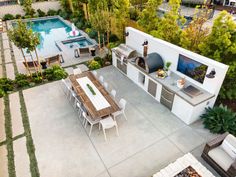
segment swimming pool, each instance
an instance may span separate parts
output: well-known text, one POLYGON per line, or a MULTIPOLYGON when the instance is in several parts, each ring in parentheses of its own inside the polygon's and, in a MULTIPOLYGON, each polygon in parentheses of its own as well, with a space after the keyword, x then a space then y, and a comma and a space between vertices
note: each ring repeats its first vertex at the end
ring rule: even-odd
POLYGON ((78 48, 82 47, 81 48, 93 45, 93 43, 86 38, 85 37, 81 37, 79 38, 73 39, 61 42, 68 48, 78 48))
POLYGON ((40 45, 37 46, 38 51, 41 56, 44 56, 51 55, 60 51, 56 45, 55 46, 55 41, 62 40, 64 40, 70 38, 69 33, 71 31, 71 27, 58 18, 51 18, 49 19, 38 19, 27 22, 28 26, 32 28, 33 31, 39 33, 40 39, 40 45))

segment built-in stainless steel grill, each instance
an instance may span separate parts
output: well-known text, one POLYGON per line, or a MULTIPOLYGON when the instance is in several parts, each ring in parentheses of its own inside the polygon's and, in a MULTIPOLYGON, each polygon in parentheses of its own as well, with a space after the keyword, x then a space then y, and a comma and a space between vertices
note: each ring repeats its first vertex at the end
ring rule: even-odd
POLYGON ((163 69, 164 65, 164 63, 162 57, 157 53, 151 53, 146 56, 148 57, 137 57, 136 60, 136 65, 140 67, 143 70, 148 73, 151 73, 157 71, 159 69, 163 69))
POLYGON ((129 59, 137 56, 137 54, 136 50, 135 50, 131 48, 127 45, 123 44, 120 44, 116 49, 115 47, 114 51, 117 57, 121 59, 125 62, 127 62, 127 59, 129 59))

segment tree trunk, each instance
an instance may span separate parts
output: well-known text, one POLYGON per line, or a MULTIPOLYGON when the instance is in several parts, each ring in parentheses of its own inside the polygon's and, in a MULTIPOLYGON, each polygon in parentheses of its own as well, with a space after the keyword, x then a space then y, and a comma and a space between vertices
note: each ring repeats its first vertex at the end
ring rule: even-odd
POLYGON ((34 68, 36 72, 37 77, 38 75, 38 71, 36 66, 31 52, 30 53, 31 59, 33 62, 34 68))
POLYGON ((41 76, 43 76, 42 71, 40 64, 39 58, 38 55, 36 48, 34 48, 37 60, 38 64, 38 67, 41 74, 41 76))
POLYGON ((90 19, 88 7, 88 3, 85 4, 86 10, 86 12, 88 20, 90 19))
POLYGON ((110 44, 109 40, 110 34, 109 30, 107 33, 107 43, 108 47, 110 44))
POLYGON ((98 44, 99 42, 98 46, 99 44, 99 49, 101 49, 101 45, 100 36, 100 32, 98 30, 98 44))
POLYGON ((32 75, 29 68, 27 61, 22 48, 19 50, 21 50, 25 63, 26 63, 26 67, 29 73, 30 77, 32 77, 32 75))

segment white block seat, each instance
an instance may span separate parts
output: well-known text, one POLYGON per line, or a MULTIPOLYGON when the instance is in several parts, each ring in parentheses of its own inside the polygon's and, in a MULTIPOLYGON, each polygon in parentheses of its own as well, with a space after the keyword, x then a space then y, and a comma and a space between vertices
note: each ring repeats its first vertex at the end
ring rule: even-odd
POLYGON ((123 115, 126 120, 127 120, 126 114, 125 113, 126 103, 127 103, 125 99, 122 98, 119 102, 118 105, 120 108, 120 110, 116 112, 112 113, 113 118, 116 120, 116 117, 121 116, 119 115, 123 115))
POLYGON ((104 81, 104 77, 103 76, 99 76, 99 81, 102 85, 104 81))
POLYGON ((115 101, 116 94, 116 90, 112 89, 110 93, 110 94, 115 101))
POLYGON ((109 116, 105 118, 100 120, 99 125, 99 130, 101 125, 102 127, 103 132, 104 136, 106 142, 107 140, 106 131, 104 130, 109 129, 110 129, 114 127, 116 128, 116 132, 118 137, 119 135, 117 122, 110 116, 109 116))
POLYGON ((83 111, 82 114, 84 119, 83 124, 85 127, 86 129, 88 122, 90 125, 89 137, 90 135, 91 137, 92 130, 94 125, 99 124, 99 121, 102 119, 98 119, 94 120, 88 115, 87 114, 87 113, 83 111))
POLYGON ((109 83, 105 82, 104 81, 103 86, 105 89, 106 90, 108 90, 108 84, 109 83))
POLYGON ((96 78, 97 76, 97 71, 93 70, 92 73, 96 78))

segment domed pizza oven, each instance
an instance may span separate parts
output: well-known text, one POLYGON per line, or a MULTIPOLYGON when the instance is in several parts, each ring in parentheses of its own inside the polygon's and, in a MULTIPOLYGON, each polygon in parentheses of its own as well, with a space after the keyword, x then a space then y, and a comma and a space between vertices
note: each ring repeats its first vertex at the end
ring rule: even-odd
POLYGON ((137 57, 136 60, 136 65, 138 66, 145 71, 145 72, 150 73, 157 71, 159 69, 163 69, 164 67, 164 63, 162 57, 157 53, 151 53, 146 56, 148 57, 137 57))

